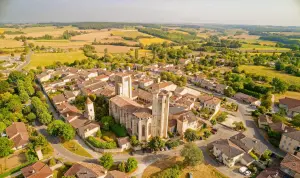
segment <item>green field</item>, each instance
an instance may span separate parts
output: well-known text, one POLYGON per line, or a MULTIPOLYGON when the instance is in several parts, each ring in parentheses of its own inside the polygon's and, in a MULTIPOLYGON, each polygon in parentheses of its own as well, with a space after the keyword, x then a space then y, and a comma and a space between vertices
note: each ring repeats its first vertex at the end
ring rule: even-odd
POLYGON ((114 31, 111 33, 115 36, 128 37, 133 38, 137 38, 139 36, 150 36, 150 35, 139 32, 135 30, 124 30, 120 31, 114 31))
POLYGON ((75 51, 77 52, 59 53, 35 53, 31 56, 31 60, 27 67, 26 68, 28 69, 35 68, 39 66, 44 67, 50 65, 54 64, 53 63, 58 61, 62 63, 67 62, 72 62, 76 60, 81 60, 86 58, 82 52, 80 51, 75 51))
POLYGON ((295 76, 283 73, 284 72, 280 72, 268 67, 260 66, 247 65, 243 65, 238 68, 241 70, 245 70, 247 74, 248 73, 253 73, 259 75, 267 76, 269 79, 270 80, 275 77, 279 78, 285 81, 290 84, 300 85, 300 77, 295 76))
POLYGON ((86 157, 92 158, 92 156, 79 144, 75 141, 71 140, 71 141, 64 142, 62 145, 68 150, 75 154, 86 157))
MULTIPOLYGON (((286 48, 281 48, 270 46, 259 45, 247 44, 243 44, 241 48, 238 48, 242 51, 251 50, 256 50, 254 51, 258 50, 258 51, 262 50, 277 51, 275 50, 286 51, 290 51, 290 49, 286 48)), ((266 41, 265 43, 267 43, 266 41)))

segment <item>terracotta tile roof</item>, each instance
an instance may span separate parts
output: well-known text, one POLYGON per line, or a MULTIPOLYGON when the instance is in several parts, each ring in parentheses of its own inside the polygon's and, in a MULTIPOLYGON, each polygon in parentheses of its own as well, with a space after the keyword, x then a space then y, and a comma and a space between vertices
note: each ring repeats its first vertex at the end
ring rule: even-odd
POLYGON ((233 158, 244 153, 244 151, 235 145, 230 141, 226 139, 220 139, 212 143, 212 145, 222 152, 224 154, 229 158, 233 158))
POLYGON ((116 170, 108 172, 108 175, 104 178, 129 178, 126 174, 126 173, 119 171, 116 170))
POLYGON ((152 113, 151 109, 146 108, 142 108, 140 109, 139 109, 133 113, 134 117, 135 115, 136 117, 141 119, 152 118, 152 113))
POLYGON ((283 178, 284 176, 280 170, 279 168, 267 168, 263 170, 256 178, 283 178))
POLYGON ((90 121, 82 117, 81 117, 79 118, 78 118, 70 122, 70 123, 72 126, 72 127, 76 129, 82 127, 86 124, 86 122, 90 121))
POLYGON ((105 176, 107 172, 102 166, 95 164, 91 163, 79 162, 79 163, 72 164, 74 165, 63 175, 66 176, 74 176, 78 178, 87 178, 98 177, 105 176))
POLYGON ((165 88, 171 85, 173 85, 173 83, 168 81, 162 81, 164 82, 156 83, 152 84, 151 87, 152 90, 160 90, 165 88))
POLYGON ((51 175, 52 175, 52 171, 49 167, 49 166, 39 161, 35 163, 20 170, 25 178, 45 178, 51 175))
POLYGON ((142 105, 141 105, 134 101, 129 98, 120 96, 116 96, 112 98, 111 97, 110 102, 111 102, 115 104, 119 107, 124 109, 132 111, 136 111, 137 109, 142 108, 142 105))
POLYGON ((198 100, 202 103, 203 103, 214 98, 213 96, 207 95, 202 95, 198 97, 198 100))
POLYGON ((290 109, 295 108, 295 107, 299 107, 300 105, 300 100, 287 97, 286 97, 282 99, 279 99, 279 103, 287 106, 289 110, 290 109))
POLYGON ((263 122, 272 123, 272 121, 270 117, 267 115, 263 114, 258 117, 258 118, 260 122, 263 122))
POLYGON ((96 128, 100 128, 100 125, 98 123, 94 122, 87 122, 89 123, 85 123, 85 125, 81 127, 78 128, 78 131, 81 133, 83 133, 87 131, 87 130, 91 130, 96 128))
POLYGON ((6 128, 6 133, 9 138, 14 142, 14 146, 17 147, 21 146, 29 142, 29 137, 25 124, 22 122, 13 122, 10 126, 6 128))
POLYGON ((246 94, 242 93, 236 93, 234 96, 234 98, 236 98, 240 100, 246 101, 247 102, 252 103, 259 100, 259 99, 256 98, 246 94))
POLYGON ((71 91, 66 91, 68 90, 64 91, 64 95, 67 99, 70 98, 75 97, 74 93, 71 91))
POLYGON ((211 105, 215 105, 215 106, 221 103, 221 100, 217 98, 215 98, 215 97, 211 99, 204 102, 206 104, 211 105))
POLYGON ((53 95, 52 99, 54 103, 59 103, 67 101, 66 100, 65 96, 63 94, 59 94, 54 96, 53 95))
POLYGON ((284 124, 283 122, 278 122, 276 123, 270 123, 269 126, 271 129, 271 130, 282 133, 288 132, 292 132, 297 130, 293 128, 284 124))
POLYGON ((284 158, 280 164, 282 168, 283 167, 284 167, 289 169, 299 174, 300 174, 300 157, 293 155, 289 153, 284 157, 284 158))

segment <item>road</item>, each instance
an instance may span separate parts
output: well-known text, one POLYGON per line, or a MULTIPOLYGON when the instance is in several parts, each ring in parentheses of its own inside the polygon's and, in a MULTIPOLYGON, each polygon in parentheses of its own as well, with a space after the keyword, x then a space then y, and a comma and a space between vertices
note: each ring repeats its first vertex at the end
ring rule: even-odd
POLYGON ((33 52, 31 51, 30 50, 29 54, 26 55, 25 60, 24 62, 23 62, 15 68, 14 68, 7 70, 3 70, 2 73, 7 73, 8 74, 12 71, 14 70, 21 71, 24 67, 30 63, 30 59, 33 52))

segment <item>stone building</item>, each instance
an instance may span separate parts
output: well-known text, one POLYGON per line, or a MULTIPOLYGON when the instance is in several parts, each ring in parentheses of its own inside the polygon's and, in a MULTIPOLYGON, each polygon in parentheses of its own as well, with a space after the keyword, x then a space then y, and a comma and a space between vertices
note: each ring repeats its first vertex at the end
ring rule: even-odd
POLYGON ((131 76, 127 74, 121 74, 115 75, 116 89, 116 94, 118 95, 110 99, 109 104, 109 111, 110 115, 114 117, 115 121, 125 126, 130 135, 137 135, 139 141, 148 141, 152 137, 156 136, 163 137, 167 137, 168 126, 169 108, 171 93, 167 91, 163 90, 152 90, 152 105, 147 107, 134 101, 132 97, 132 91, 131 76))

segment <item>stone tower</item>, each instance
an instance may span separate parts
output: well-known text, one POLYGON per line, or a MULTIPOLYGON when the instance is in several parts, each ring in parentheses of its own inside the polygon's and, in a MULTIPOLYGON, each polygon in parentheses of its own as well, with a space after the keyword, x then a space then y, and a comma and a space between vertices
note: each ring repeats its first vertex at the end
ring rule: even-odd
POLYGON ((85 104, 85 109, 84 116, 90 120, 95 120, 94 104, 93 103, 90 99, 88 96, 85 104))
POLYGON ((122 73, 115 75, 115 89, 116 95, 124 96, 125 97, 132 98, 132 83, 131 76, 128 74, 122 73))
POLYGON ((169 108, 170 96, 171 98, 172 93, 165 91, 160 91, 162 92, 157 91, 153 91, 152 94, 153 94, 152 113, 153 118, 152 123, 151 134, 152 136, 167 137, 168 126, 169 108))

